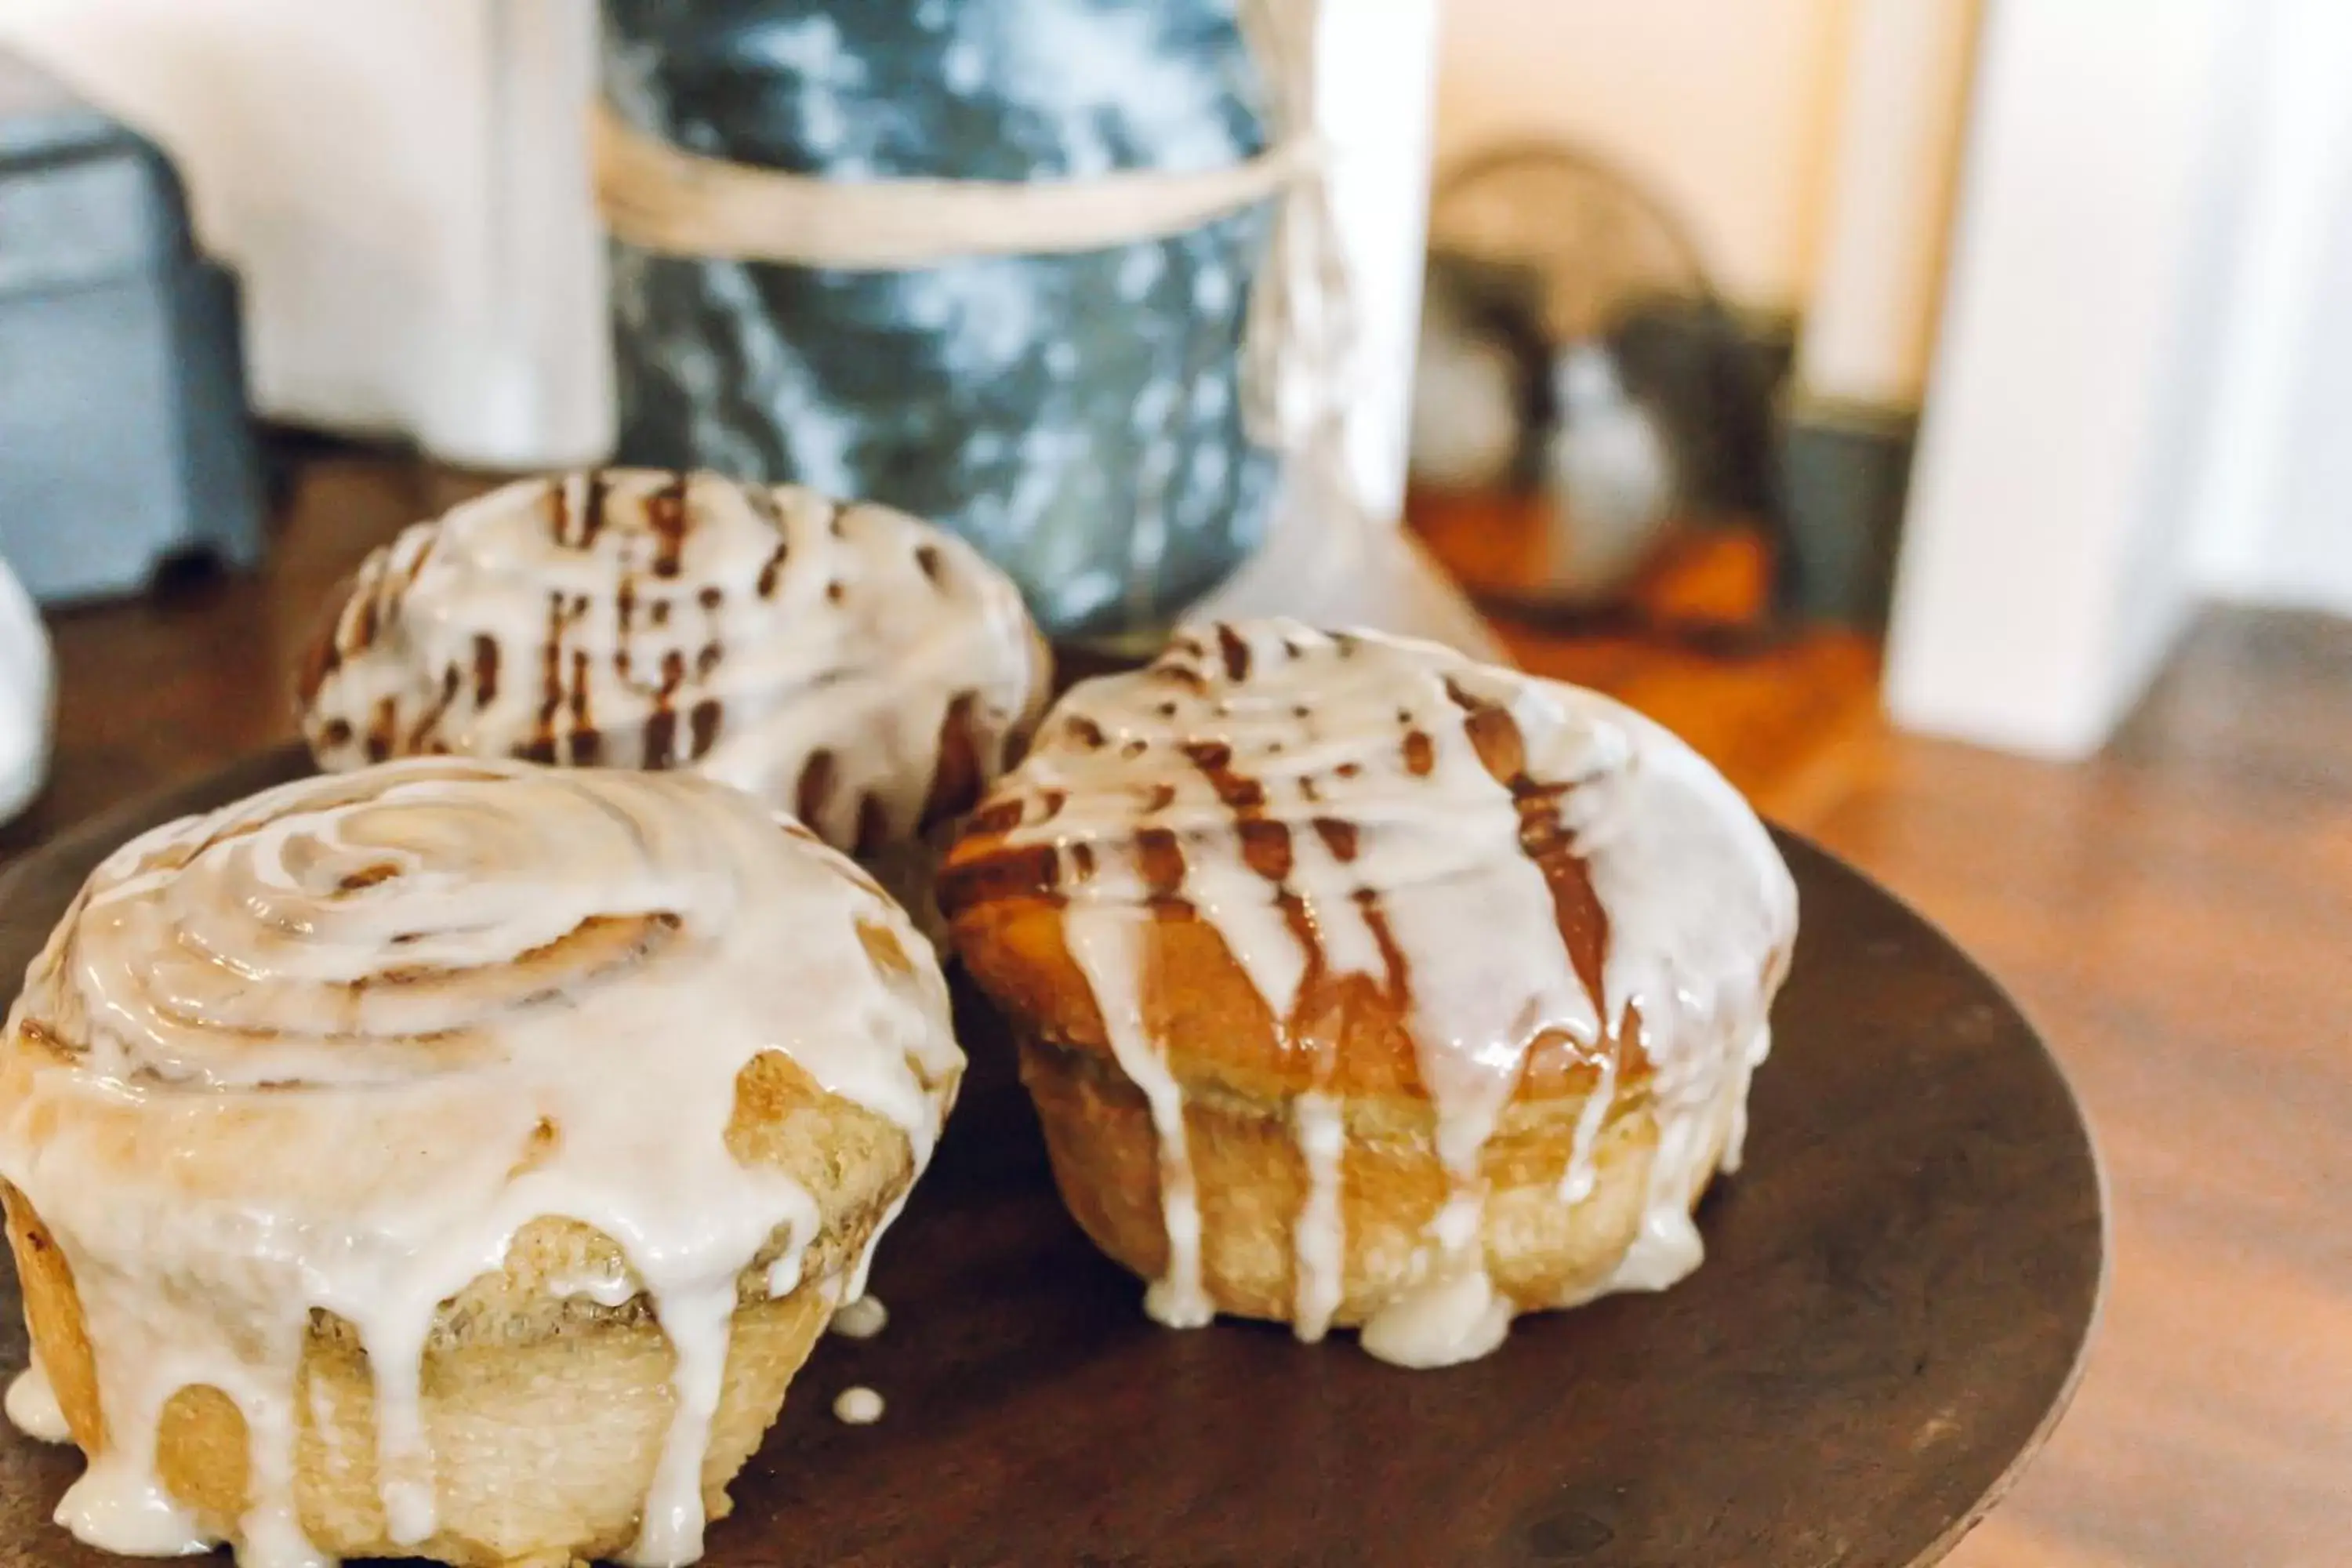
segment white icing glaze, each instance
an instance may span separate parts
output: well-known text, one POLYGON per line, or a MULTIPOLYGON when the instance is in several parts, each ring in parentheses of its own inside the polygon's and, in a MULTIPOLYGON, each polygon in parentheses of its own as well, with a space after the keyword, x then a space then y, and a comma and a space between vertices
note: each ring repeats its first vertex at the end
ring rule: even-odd
POLYGON ((1599 1142, 1613 1100, 1622 1052, 1621 1047, 1601 1052, 1597 1081, 1578 1116, 1570 1158, 1559 1185, 1560 1202, 1572 1205, 1589 1197, 1598 1185, 1597 1156, 1599 1142))
POLYGON ((6 1419, 22 1434, 44 1444, 63 1445, 72 1441, 70 1430, 45 1369, 36 1354, 28 1366, 9 1383, 5 1400, 6 1419))
POLYGON ((58 1517, 91 1545, 149 1556, 209 1545, 153 1477, 161 1408, 182 1387, 209 1384, 236 1402, 251 1431, 251 1507, 236 1531, 247 1568, 313 1563, 292 1500, 297 1375, 312 1309, 336 1312, 355 1328, 374 1368, 382 1500, 399 1540, 421 1542, 436 1530, 436 1474, 418 1394, 422 1360, 439 1303, 502 1263, 510 1237, 533 1218, 566 1215, 613 1238, 629 1271, 557 1279, 553 1289, 605 1302, 646 1293, 675 1350, 675 1410, 632 1561, 654 1566, 688 1563, 700 1552, 702 1464, 742 1275, 781 1238, 791 1283, 820 1219, 815 1197, 785 1175, 740 1165, 724 1144, 740 1071, 763 1052, 782 1051, 820 1086, 896 1123, 926 1163, 961 1069, 943 983, 927 943, 866 874, 739 793, 698 778, 427 761, 297 783, 134 840, 99 868, 32 967, 9 1036, 37 1026, 68 1059, 18 1043, 0 1073, 0 1173, 24 1192, 75 1270, 109 1436, 58 1517), (909 962, 886 969, 866 946, 878 930, 909 962))
MULTIPOLYGON (((1795 889, 1768 835, 1738 794, 1686 745, 1600 694, 1478 664, 1436 646, 1268 620, 1195 628, 1148 671, 1082 683, 1047 718, 1032 754, 990 805, 1018 807, 1007 844, 1052 848, 1071 952, 1094 991, 1114 1056, 1148 1100, 1158 1130, 1171 1268, 1152 1291, 1180 1321, 1202 1321, 1197 1199, 1182 1132, 1183 1090, 1142 1023, 1135 931, 1153 898, 1181 898, 1217 930, 1296 1048, 1314 1048, 1293 1013, 1309 973, 1361 973, 1405 990, 1421 1080, 1436 1112, 1435 1151, 1452 1183, 1412 1289, 1366 1327, 1367 1348, 1408 1365, 1441 1364, 1493 1349, 1516 1308, 1494 1292, 1480 1249, 1485 1198, 1482 1155, 1538 1037, 1563 1036, 1592 1060, 1600 1081, 1575 1131, 1560 1201, 1588 1197, 1624 1052, 1637 1044, 1651 1067, 1658 1142, 1640 1236, 1606 1289, 1656 1289, 1689 1272, 1701 1252, 1687 1210, 1726 1147, 1734 1160, 1748 1077, 1769 1046, 1765 1016, 1796 930, 1795 889), (1526 845, 1549 832, 1566 835, 1606 923, 1594 975, 1580 974, 1553 889, 1526 845), (1499 778, 1479 753, 1477 725, 1514 736, 1518 776, 1499 778)), ((1345 1115, 1318 1082, 1292 1106, 1308 1196, 1296 1222, 1297 1330, 1313 1339, 1326 1325, 1345 1256, 1336 1149, 1345 1115)))
MULTIPOLYGON (((607 1308, 619 1308, 638 1294, 638 1287, 625 1268, 615 1264, 560 1277, 547 1283, 548 1293, 562 1299, 583 1299, 607 1308)), ((797 1283, 798 1250, 790 1250, 776 1267, 781 1267, 788 1260, 795 1266, 792 1282, 781 1290, 772 1289, 771 1295, 787 1295, 797 1283)))
POLYGON ((1131 908, 1101 905, 1072 910, 1067 932, 1067 947, 1096 996, 1108 1044, 1122 1069, 1147 1099, 1158 1138, 1160 1195, 1169 1257, 1166 1271, 1146 1290, 1145 1306, 1150 1316, 1173 1329, 1204 1326, 1214 1314, 1202 1279, 1202 1225, 1181 1088, 1166 1065, 1163 1046, 1150 1038, 1142 1012, 1137 941, 1139 914, 1131 908))
POLYGON ((835 1417, 845 1424, 862 1426, 874 1424, 882 1417, 886 1407, 882 1396, 873 1389, 862 1386, 852 1386, 837 1396, 833 1407, 835 1417))
POLYGON ((1342 1162, 1346 1137, 1342 1104, 1327 1091, 1309 1091, 1293 1100, 1292 1112, 1297 1142, 1308 1182, 1307 1196, 1296 1220, 1294 1245, 1297 1282, 1293 1325, 1297 1338, 1308 1343, 1322 1340, 1343 1296, 1345 1255, 1344 1215, 1341 1207, 1342 1162))
POLYGON ((880 1334, 887 1325, 889 1315, 885 1303, 877 1297, 865 1295, 847 1301, 834 1313, 830 1325, 831 1332, 856 1340, 869 1340, 880 1334))
POLYGON ((775 1299, 788 1295, 798 1287, 802 1276, 803 1258, 800 1249, 789 1248, 771 1264, 766 1281, 769 1297, 775 1299))
POLYGON ((866 1294, 872 1265, 881 1238, 896 1223, 903 1208, 908 1194, 903 1194, 891 1204, 863 1252, 847 1275, 835 1284, 834 1304, 861 1298, 866 1294))
POLYGON ((1360 1344, 1369 1354, 1400 1367, 1420 1370, 1457 1364, 1490 1354, 1507 1337, 1513 1311, 1512 1304, 1496 1291, 1482 1262, 1454 1254, 1442 1258, 1438 1273, 1394 1297, 1366 1321, 1360 1331, 1360 1344))
POLYGON ((903 895, 928 872, 926 828, 959 812, 1005 767, 1009 747, 1044 703, 1050 671, 1013 584, 961 540, 887 507, 835 501, 802 488, 742 485, 714 475, 605 470, 519 481, 412 528, 366 560, 340 614, 303 716, 303 731, 322 767, 428 752, 625 767, 691 767, 800 814, 828 843, 866 855, 903 895), (951 715, 969 741, 970 756, 949 763, 948 798, 933 796, 951 715))
POLYGON ((102 1454, 64 1494, 55 1512, 55 1521, 86 1544, 120 1555, 144 1557, 190 1556, 209 1552, 217 1542, 200 1529, 193 1515, 172 1500, 146 1460, 115 1460, 102 1454))

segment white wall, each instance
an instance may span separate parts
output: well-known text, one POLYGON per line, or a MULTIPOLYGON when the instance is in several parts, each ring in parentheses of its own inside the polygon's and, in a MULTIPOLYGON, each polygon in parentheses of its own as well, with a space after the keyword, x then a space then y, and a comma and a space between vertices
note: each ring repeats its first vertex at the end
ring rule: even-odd
POLYGON ((1990 11, 1940 354, 1914 487, 1890 647, 1888 705, 1901 722, 1995 744, 2072 756, 2102 744, 2159 665, 2193 603, 2210 595, 2352 611, 2352 12, 2336 0, 2013 0, 1990 11))
POLYGON ((2263 58, 2244 0, 2038 0, 1992 6, 1981 37, 1977 93, 1941 344, 1915 471, 1890 640, 1886 698, 1894 716, 1909 726, 2053 755, 2079 755, 2102 743, 2168 647, 2195 591, 2187 548, 2218 405, 2216 384, 2263 58))
POLYGON ((1530 133, 1570 139, 1608 157, 1649 185, 1692 227, 1720 287, 1742 303, 1788 310, 1801 306, 1812 275, 1842 79, 1845 0, 1447 0, 1441 59, 1438 138, 1442 156, 1530 133))
POLYGON ((1426 228, 1433 83, 1429 63, 1437 39, 1442 0, 1375 0, 1368 5, 1327 5, 1318 42, 1317 101, 1320 132, 1336 152, 1328 189, 1332 216, 1345 247, 1358 337, 1349 394, 1349 458, 1358 489, 1375 510, 1391 519, 1402 510, 1412 370, 1418 325, 1426 228))
POLYGON ((1797 369, 1798 392, 1810 399, 1908 409, 1918 408, 1927 380, 1943 287, 1952 200, 1959 165, 1979 20, 1977 0, 1854 0, 1849 18, 1816 270, 1809 289, 1797 369))
POLYGON ((2256 5, 2262 76, 2246 162, 2235 275, 2216 316, 2223 324, 2210 462, 2200 480, 2193 566, 2200 585, 2219 596, 2314 606, 2352 615, 2352 10, 2336 0, 2264 0, 2256 5))
POLYGON ((1689 227, 1718 287, 1738 304, 1801 316, 1799 390, 1809 399, 1914 408, 1925 384, 1942 282, 1945 241, 1979 0, 1449 0, 1442 59, 1438 146, 1446 159, 1519 138, 1563 141, 1598 153, 1652 192, 1689 227))

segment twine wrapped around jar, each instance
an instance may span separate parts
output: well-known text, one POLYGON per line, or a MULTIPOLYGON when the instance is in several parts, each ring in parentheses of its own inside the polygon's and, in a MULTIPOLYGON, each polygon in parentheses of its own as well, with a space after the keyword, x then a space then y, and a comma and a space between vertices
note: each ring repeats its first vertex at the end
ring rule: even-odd
POLYGON ((1317 134, 1317 47, 1324 0, 1241 0, 1239 21, 1266 85, 1275 134, 1264 153, 1224 168, 1182 173, 1131 169, 1074 180, 1032 182, 929 178, 843 181, 701 155, 640 131, 607 104, 598 104, 592 129, 597 197, 606 228, 615 239, 652 254, 851 270, 905 271, 974 257, 1066 254, 1174 236, 1271 198, 1279 198, 1274 236, 1250 299, 1242 354, 1242 395, 1247 432, 1259 445, 1330 466, 1334 479, 1343 475, 1349 373, 1356 338, 1351 285, 1328 191, 1328 150, 1317 134))
MULTIPOLYGON (((1360 300, 1330 194, 1334 162, 1317 95, 1328 15, 1324 0, 1239 0, 1234 24, 1263 89, 1264 151, 1212 169, 1129 169, 1055 179, 870 179, 858 174, 803 174, 689 153, 603 105, 594 119, 597 195, 612 237, 626 250, 678 263, 761 264, 827 273, 911 276, 1004 258, 1066 258, 1183 238, 1271 202, 1274 227, 1240 312, 1237 360, 1230 362, 1240 438, 1283 459, 1278 501, 1256 546, 1217 581, 1173 589, 1163 578, 1164 528, 1129 540, 1123 600, 1137 612, 1107 636, 1112 647, 1148 647, 1172 617, 1283 613, 1429 637, 1492 661, 1507 655, 1450 580, 1367 493, 1348 449, 1360 372, 1360 300)), ((1040 616, 1063 637, 1106 643, 1102 629, 1057 624, 1040 601, 1040 616)), ((1204 407, 1214 385, 1196 385, 1204 407)))

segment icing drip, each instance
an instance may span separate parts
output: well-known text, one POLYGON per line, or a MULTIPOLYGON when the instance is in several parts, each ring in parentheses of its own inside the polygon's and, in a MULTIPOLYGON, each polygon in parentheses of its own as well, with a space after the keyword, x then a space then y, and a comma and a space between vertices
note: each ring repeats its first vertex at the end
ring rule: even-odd
POLYGON ((1045 700, 1048 672, 1038 638, 1013 584, 961 541, 887 507, 835 501, 802 488, 746 486, 711 475, 611 470, 517 482, 411 529, 368 558, 304 681, 304 733, 322 766, 337 770, 399 755, 436 752, 647 769, 689 767, 794 811, 830 844, 891 868, 897 890, 922 874, 926 832, 961 815, 1009 762, 1008 752, 1045 700))
MULTIPOLYGON (((1769 1022, 1759 1024, 1740 1063, 1736 1093, 1727 1084, 1727 1098, 1729 1101, 1728 1130, 1718 1165, 1725 1173, 1736 1173, 1743 1165, 1749 1119, 1747 1096, 1754 1073, 1770 1055, 1771 1037, 1769 1022)), ((1768 984, 1776 991, 1780 981, 1778 973, 1768 984)))
POLYGON ((4 1407, 8 1420, 23 1435, 45 1444, 62 1445, 72 1441, 70 1430, 44 1367, 36 1355, 32 1363, 9 1384, 4 1407))
POLYGON ((1700 1255, 1687 1209, 1735 1136, 1796 921, 1794 887, 1760 823, 1718 774, 1666 731, 1598 694, 1487 667, 1430 645, 1271 620, 1195 628, 1146 671, 1082 683, 1048 716, 1027 762, 984 805, 980 819, 1012 854, 1044 852, 1072 955, 1093 989, 1113 1055, 1150 1103, 1158 1131, 1171 1264, 1153 1298, 1188 1321, 1200 1319, 1198 1206, 1183 1138, 1183 1089, 1141 1015, 1137 928, 1153 907, 1185 906, 1216 931, 1276 1019, 1285 1047, 1318 1066, 1289 1110, 1307 1191, 1294 1222, 1295 1324, 1302 1339, 1319 1336, 1340 1298, 1346 1246, 1339 1189, 1345 1095, 1331 1089, 1333 1043, 1302 1004, 1324 978, 1360 974, 1402 1003, 1448 1187, 1407 1291, 1365 1329, 1367 1349, 1410 1365, 1434 1365, 1487 1352, 1518 1306, 1495 1291, 1484 1257, 1485 1152, 1538 1042, 1566 1042, 1594 1076, 1559 1192, 1571 1205, 1591 1195, 1612 1103, 1635 1066, 1651 1075, 1658 1140, 1640 1238, 1606 1288, 1654 1288, 1687 1273, 1700 1255))
POLYGON ((1315 1342, 1325 1337, 1344 1289, 1345 1241, 1341 1194, 1345 1129, 1340 1105, 1323 1091, 1298 1096, 1292 1107, 1296 1138, 1308 1184, 1307 1195, 1296 1222, 1294 1248, 1297 1283, 1293 1330, 1301 1342, 1315 1342))
POLYGON ((845 1277, 836 1284, 833 1302, 857 1300, 866 1295, 872 1265, 880 1239, 896 1223, 911 1192, 910 1188, 892 1202, 863 1252, 845 1277))
POLYGON ((878 1421, 885 1412, 885 1402, 879 1394, 867 1387, 853 1386, 837 1396, 833 1407, 836 1418, 845 1424, 858 1426, 871 1425, 878 1421))
POLYGON ((657 1294, 661 1323, 676 1352, 671 1382, 677 1410, 648 1491, 640 1537, 625 1560, 633 1568, 672 1568, 701 1557, 705 1511, 699 1478, 721 1392, 734 1299, 732 1280, 657 1294))
MULTIPOLYGON (((148 1458, 118 1458, 110 1449, 91 1461, 84 1475, 67 1489, 55 1512, 54 1521, 85 1544, 119 1555, 142 1557, 191 1556, 210 1551, 217 1542, 199 1528, 192 1514, 175 1503, 154 1475, 148 1458)), ((152 1436, 152 1420, 142 1428, 152 1436)))
POLYGON ((868 1340, 879 1335, 887 1325, 889 1316, 886 1304, 878 1298, 867 1294, 848 1301, 834 1313, 830 1325, 831 1332, 851 1339, 868 1340))
POLYGON ((551 1291, 614 1305, 645 1294, 674 1351, 673 1410, 632 1562, 664 1568, 700 1553, 703 1461, 723 1379, 740 1278, 780 1246, 768 1282, 793 1289, 821 1217, 815 1196, 780 1173, 741 1164, 725 1143, 741 1071, 766 1052, 783 1052, 814 1082, 901 1128, 919 1168, 928 1160, 961 1065, 937 965, 904 915, 861 871, 741 795, 696 778, 425 761, 297 783, 132 841, 96 872, 30 971, 0 1070, 0 1174, 25 1193, 76 1274, 109 1438, 59 1509, 59 1520, 89 1543, 131 1555, 170 1554, 211 1544, 154 1478, 154 1439, 163 1406, 182 1388, 210 1384, 235 1402, 249 1431, 249 1508, 236 1531, 247 1568, 298 1568, 322 1561, 303 1536, 294 1496, 299 1372, 314 1308, 355 1329, 374 1374, 381 1498, 395 1540, 421 1543, 436 1531, 436 1476, 420 1395, 424 1361, 440 1304, 503 1263, 512 1236, 543 1215, 574 1219, 612 1239, 626 1265, 554 1279, 551 1291))
POLYGON ((1596 1084, 1580 1110, 1573 1135, 1570 1156, 1558 1193, 1562 1203, 1572 1206, 1591 1196, 1597 1184, 1597 1155, 1599 1140, 1614 1097, 1622 1047, 1602 1052, 1596 1084))
POLYGON ((1204 1326, 1214 1315, 1202 1279, 1202 1224, 1180 1085, 1167 1068, 1162 1047, 1150 1037, 1141 1007, 1136 918, 1131 910, 1114 909, 1073 910, 1068 929, 1068 948, 1095 994, 1108 1041, 1123 1071, 1147 1098, 1159 1142, 1159 1180, 1168 1253, 1167 1269, 1147 1290, 1144 1306, 1150 1316, 1171 1329, 1204 1326))
POLYGON ((1484 1266, 1457 1253, 1447 1256, 1435 1276, 1401 1293, 1366 1321, 1360 1332, 1360 1343, 1367 1352, 1391 1364, 1418 1370, 1457 1364, 1490 1354, 1507 1336, 1513 1304, 1496 1293, 1484 1266))

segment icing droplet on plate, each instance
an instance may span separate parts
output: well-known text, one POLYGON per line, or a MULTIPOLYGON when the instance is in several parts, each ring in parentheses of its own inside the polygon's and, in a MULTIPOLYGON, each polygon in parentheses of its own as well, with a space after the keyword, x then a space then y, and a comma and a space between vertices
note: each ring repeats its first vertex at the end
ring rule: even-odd
POLYGON ((1498 1348, 1508 1333, 1513 1307, 1495 1291, 1484 1266, 1449 1267, 1440 1275, 1397 1296, 1364 1323, 1359 1338, 1363 1349, 1376 1358, 1402 1367, 1418 1369, 1443 1367, 1481 1358, 1498 1348))
POLYGON ((830 1327, 834 1333, 855 1340, 869 1340, 881 1333, 889 1321, 888 1310, 879 1298, 868 1294, 846 1302, 834 1313, 830 1327))
POLYGON ((885 1403, 881 1395, 869 1387, 854 1386, 844 1391, 835 1401, 834 1413, 838 1420, 849 1425, 857 1426, 872 1425, 880 1419, 885 1410, 885 1403))

